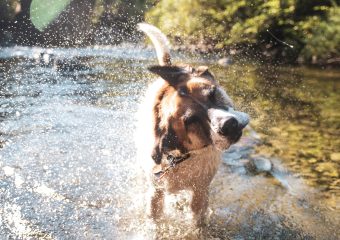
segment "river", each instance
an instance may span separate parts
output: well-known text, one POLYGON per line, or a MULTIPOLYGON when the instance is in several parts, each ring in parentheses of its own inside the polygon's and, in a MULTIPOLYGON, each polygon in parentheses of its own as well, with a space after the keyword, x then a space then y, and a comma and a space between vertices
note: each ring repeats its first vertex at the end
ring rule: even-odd
MULTIPOLYGON (((195 239, 200 235, 186 225, 188 209, 185 200, 176 203, 170 196, 167 201, 169 219, 158 232, 145 215, 145 180, 136 160, 136 151, 133 138, 136 122, 135 116, 140 98, 154 76, 146 71, 147 66, 157 63, 153 50, 131 45, 124 45, 115 47, 97 47, 73 49, 47 49, 35 47, 7 47, 0 50, 0 239, 195 239)), ((221 84, 235 101, 236 107, 249 113, 251 117, 250 126, 241 141, 223 155, 223 162, 210 188, 209 220, 203 239, 339 239, 339 210, 340 188, 339 172, 340 160, 340 70, 314 69, 299 67, 266 66, 242 62, 225 67, 217 66, 215 58, 202 56, 194 58, 175 53, 175 62, 189 62, 193 65, 209 65, 221 84)))

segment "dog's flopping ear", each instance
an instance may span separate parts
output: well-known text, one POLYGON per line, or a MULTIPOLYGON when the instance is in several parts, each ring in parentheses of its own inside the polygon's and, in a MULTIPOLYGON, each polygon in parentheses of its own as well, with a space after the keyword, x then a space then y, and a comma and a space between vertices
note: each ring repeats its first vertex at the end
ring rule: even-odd
POLYGON ((160 66, 156 65, 158 66, 152 66, 148 68, 151 72, 156 74, 158 75, 165 80, 172 86, 175 87, 181 82, 185 80, 190 77, 190 73, 187 68, 184 68, 176 66, 160 66))

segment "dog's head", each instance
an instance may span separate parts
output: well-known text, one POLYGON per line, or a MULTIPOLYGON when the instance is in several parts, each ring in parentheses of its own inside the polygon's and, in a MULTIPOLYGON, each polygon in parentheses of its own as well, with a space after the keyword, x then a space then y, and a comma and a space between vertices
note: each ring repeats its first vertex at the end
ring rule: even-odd
POLYGON ((203 66, 194 69, 190 67, 166 66, 153 66, 148 69, 165 80, 167 84, 159 91, 154 107, 155 123, 155 145, 153 151, 152 156, 156 163, 160 163, 163 155, 174 150, 178 150, 182 153, 202 148, 209 145, 213 145, 220 150, 225 150, 232 144, 238 141, 241 137, 243 128, 248 124, 249 120, 248 114, 234 110, 232 101, 215 80, 213 75, 209 71, 207 67, 203 66))

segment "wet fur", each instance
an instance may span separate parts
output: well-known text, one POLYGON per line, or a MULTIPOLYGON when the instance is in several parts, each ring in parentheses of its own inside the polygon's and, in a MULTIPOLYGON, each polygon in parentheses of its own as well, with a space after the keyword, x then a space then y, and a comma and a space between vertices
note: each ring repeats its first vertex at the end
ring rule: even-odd
MULTIPOLYGON (((207 120, 206 114, 200 106, 193 99, 203 102, 209 102, 209 91, 215 90, 215 105, 232 106, 231 100, 215 80, 213 76, 206 67, 202 66, 195 69, 189 67, 171 66, 169 47, 165 36, 155 36, 163 33, 148 24, 140 24, 140 29, 148 35, 151 39, 157 51, 160 67, 155 66, 150 68, 152 72, 162 76, 149 86, 139 109, 138 120, 138 125, 136 136, 139 160, 148 177, 151 195, 149 213, 154 220, 160 219, 163 213, 165 193, 175 194, 182 190, 192 191, 192 198, 190 206, 193 213, 196 225, 202 225, 208 205, 208 196, 209 186, 217 170, 221 160, 221 151, 213 144, 214 138, 207 120), (168 164, 164 158, 164 153, 180 154, 190 151, 190 158, 182 162, 166 174, 160 183, 156 183, 153 172, 155 168, 164 167, 168 164), (186 116, 194 113, 201 118, 197 123, 185 125, 186 116), (186 97, 181 96, 180 91, 185 91, 186 97)), ((223 140, 223 149, 228 148, 232 142, 223 140)))

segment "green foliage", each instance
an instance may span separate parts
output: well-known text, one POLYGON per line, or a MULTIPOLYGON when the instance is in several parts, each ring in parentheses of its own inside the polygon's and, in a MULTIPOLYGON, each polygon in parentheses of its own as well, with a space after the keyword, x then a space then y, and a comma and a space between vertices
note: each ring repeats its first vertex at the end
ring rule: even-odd
POLYGON ((185 45, 191 44, 200 45, 210 45, 214 49, 227 49, 231 47, 236 47, 265 49, 265 51, 273 50, 276 58, 284 58, 290 55, 293 61, 299 56, 307 60, 314 58, 323 59, 340 55, 339 46, 339 22, 340 18, 339 9, 336 4, 340 1, 322 0, 239 0, 161 0, 146 13, 146 20, 158 26, 172 38, 185 45), (294 45, 294 50, 288 48, 270 35, 268 30, 281 40, 294 45))
POLYGON ((329 64, 336 58, 340 56, 340 7, 329 8, 326 20, 319 19, 321 17, 311 17, 307 20, 302 28, 304 29, 306 34, 304 39, 305 43, 304 48, 301 53, 304 58, 308 61, 312 61, 316 62, 321 61, 328 61, 329 64))
POLYGON ((71 0, 56 0, 52 1, 46 0, 34 0, 31 2, 30 9, 30 17, 31 21, 36 28, 41 31, 45 29, 49 24, 55 20, 58 15, 70 4, 71 0))
POLYGON ((172 1, 161 1, 152 9, 147 13, 147 20, 159 26, 169 33, 176 30, 176 34, 185 39, 187 38, 214 44, 218 48, 222 48, 227 45, 244 43, 249 44, 257 41, 257 34, 267 29, 275 22, 277 17, 282 13, 280 10, 280 0, 274 0, 269 1, 263 0, 242 0, 238 1, 228 0, 216 0, 212 1, 206 0, 192 0, 188 1, 180 0, 174 0, 172 1))

